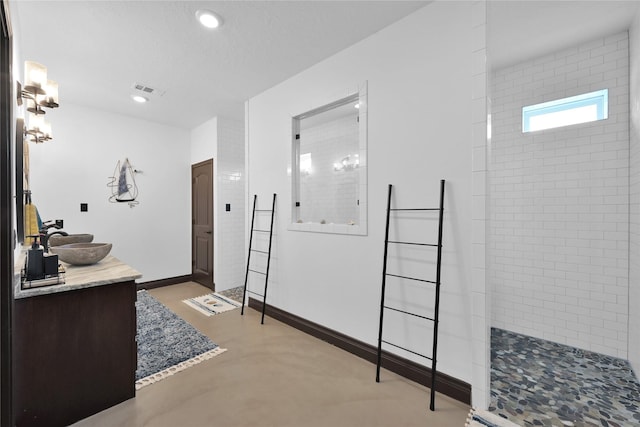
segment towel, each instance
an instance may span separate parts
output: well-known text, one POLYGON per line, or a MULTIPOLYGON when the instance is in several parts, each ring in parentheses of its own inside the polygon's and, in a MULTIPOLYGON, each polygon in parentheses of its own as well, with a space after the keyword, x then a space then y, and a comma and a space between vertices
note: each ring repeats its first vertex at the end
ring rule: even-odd
POLYGON ((30 203, 25 205, 25 237, 32 235, 38 235, 40 230, 42 226, 42 222, 37 209, 35 205, 30 203))

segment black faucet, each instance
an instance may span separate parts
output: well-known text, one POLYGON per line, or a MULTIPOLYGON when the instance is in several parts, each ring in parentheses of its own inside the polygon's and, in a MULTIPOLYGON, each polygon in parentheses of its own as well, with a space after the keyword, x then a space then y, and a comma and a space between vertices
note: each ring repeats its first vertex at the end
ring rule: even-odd
POLYGON ((64 236, 68 236, 68 233, 63 231, 54 231, 54 232, 46 234, 40 234, 40 241, 44 248, 44 251, 47 252, 49 251, 49 238, 54 235, 58 234, 64 236))
POLYGON ((43 222, 41 227, 40 232, 45 232, 51 228, 62 229, 63 227, 63 220, 59 219, 57 220, 51 220, 45 221, 43 222))
POLYGON ((40 230, 39 229, 40 242, 44 249, 44 253, 49 251, 49 237, 53 235, 59 234, 63 236, 68 236, 68 233, 60 230, 63 226, 63 220, 56 220, 54 221, 48 221, 44 222, 40 230), (48 234, 48 230, 52 228, 55 228, 59 230, 49 233, 48 234))

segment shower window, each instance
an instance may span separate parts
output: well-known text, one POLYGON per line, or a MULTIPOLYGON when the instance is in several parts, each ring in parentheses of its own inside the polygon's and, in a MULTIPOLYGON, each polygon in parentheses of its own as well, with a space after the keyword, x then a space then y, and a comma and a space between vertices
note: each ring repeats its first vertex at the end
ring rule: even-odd
POLYGON ((361 87, 359 91, 343 98, 293 117, 292 124, 292 219, 290 228, 294 230, 350 234, 366 234, 366 93, 361 87))
POLYGON ((555 128, 607 119, 608 117, 608 89, 597 91, 529 106, 525 106, 522 111, 523 119, 523 133, 555 128))

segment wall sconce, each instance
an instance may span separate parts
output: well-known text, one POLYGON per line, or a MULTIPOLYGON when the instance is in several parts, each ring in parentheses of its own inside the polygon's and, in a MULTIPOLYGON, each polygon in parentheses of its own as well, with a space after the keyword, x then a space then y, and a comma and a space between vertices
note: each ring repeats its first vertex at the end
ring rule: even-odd
POLYGON ((18 105, 21 106, 24 100, 27 106, 26 110, 30 113, 28 119, 28 123, 25 127, 25 136, 28 135, 32 136, 31 141, 39 143, 52 139, 51 127, 50 123, 44 121, 43 115, 47 112, 42 108, 57 108, 59 105, 58 90, 58 86, 57 82, 47 79, 47 70, 45 66, 33 61, 25 61, 25 84, 23 88, 18 81, 17 83, 18 105))
POLYGON ((311 174, 312 172, 312 164, 311 153, 300 154, 300 175, 303 176, 307 176, 311 174))
POLYGON ((25 135, 29 135, 32 137, 31 141, 37 143, 41 143, 52 139, 51 124, 45 121, 43 116, 34 114, 29 114, 28 126, 26 126, 24 131, 25 135))
POLYGON ((334 163, 334 171, 342 171, 340 170, 349 171, 359 168, 359 155, 355 153, 353 161, 351 158, 351 154, 345 157, 339 162, 334 163))

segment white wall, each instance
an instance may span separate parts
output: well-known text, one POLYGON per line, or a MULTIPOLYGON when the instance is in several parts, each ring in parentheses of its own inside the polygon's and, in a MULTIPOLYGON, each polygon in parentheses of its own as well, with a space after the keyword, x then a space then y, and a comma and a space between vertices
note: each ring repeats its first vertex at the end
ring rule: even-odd
MULTIPOLYGON (((437 206, 439 197, 439 179, 447 179, 439 350, 439 369, 462 380, 471 382, 471 240, 471 93, 472 11, 470 2, 437 2, 427 6, 397 23, 248 101, 248 153, 249 195, 257 194, 262 203, 267 204, 275 191, 278 197, 268 303, 307 319, 374 345, 377 340, 387 187, 390 182, 396 186, 394 201, 398 206, 437 206), (364 81, 368 81, 368 162, 369 232, 367 236, 356 236, 289 231, 291 192, 287 172, 291 157, 291 117, 346 95, 364 81)), ((385 337, 421 352, 429 352, 431 342, 425 328, 416 326, 412 320, 392 320, 385 327, 385 337)), ((394 302, 417 310, 425 309, 432 297, 424 297, 424 302, 415 303, 408 294, 416 295, 415 284, 408 284, 406 294, 394 302)), ((432 236, 436 222, 421 220, 404 239, 432 236)), ((405 268, 397 259, 390 259, 389 270, 405 268)), ((250 283, 255 290, 262 288, 262 277, 250 283)), ((423 363, 422 359, 391 349, 395 352, 423 363)))
POLYGON ((95 242, 113 242, 112 254, 143 274, 142 282, 190 274, 190 216, 189 133, 181 129, 63 102, 58 109, 46 113, 53 126, 53 140, 42 144, 30 144, 31 184, 33 202, 37 207, 43 220, 61 219, 65 221, 64 230, 70 233, 93 233, 95 242), (131 208, 125 203, 109 203, 110 189, 106 186, 118 160, 129 159, 133 167, 143 172, 135 176, 139 192, 139 205, 131 208), (80 203, 88 203, 88 212, 80 212, 80 203))
POLYGON ((492 76, 492 104, 491 203, 491 272, 490 277, 493 290, 493 324, 498 327, 622 358, 627 358, 629 183, 629 85, 628 36, 626 31, 497 71, 492 76), (609 88, 609 118, 602 121, 522 134, 522 106, 609 88))
POLYGON ((191 165, 201 162, 217 157, 218 137, 218 118, 215 117, 191 130, 190 141, 191 165))
POLYGON ((629 238, 630 248, 629 255, 630 259, 629 280, 629 321, 628 358, 636 374, 636 378, 640 376, 640 14, 638 14, 633 22, 629 32, 630 64, 630 192, 630 231, 629 238))
POLYGON ((242 122, 220 117, 215 117, 191 130, 191 165, 210 159, 214 160, 214 181, 213 185, 214 199, 214 279, 216 291, 221 291, 244 284, 244 268, 245 250, 244 217, 245 213, 244 196, 245 177, 244 170, 244 130, 242 122), (226 204, 231 204, 231 211, 226 211, 226 204))

